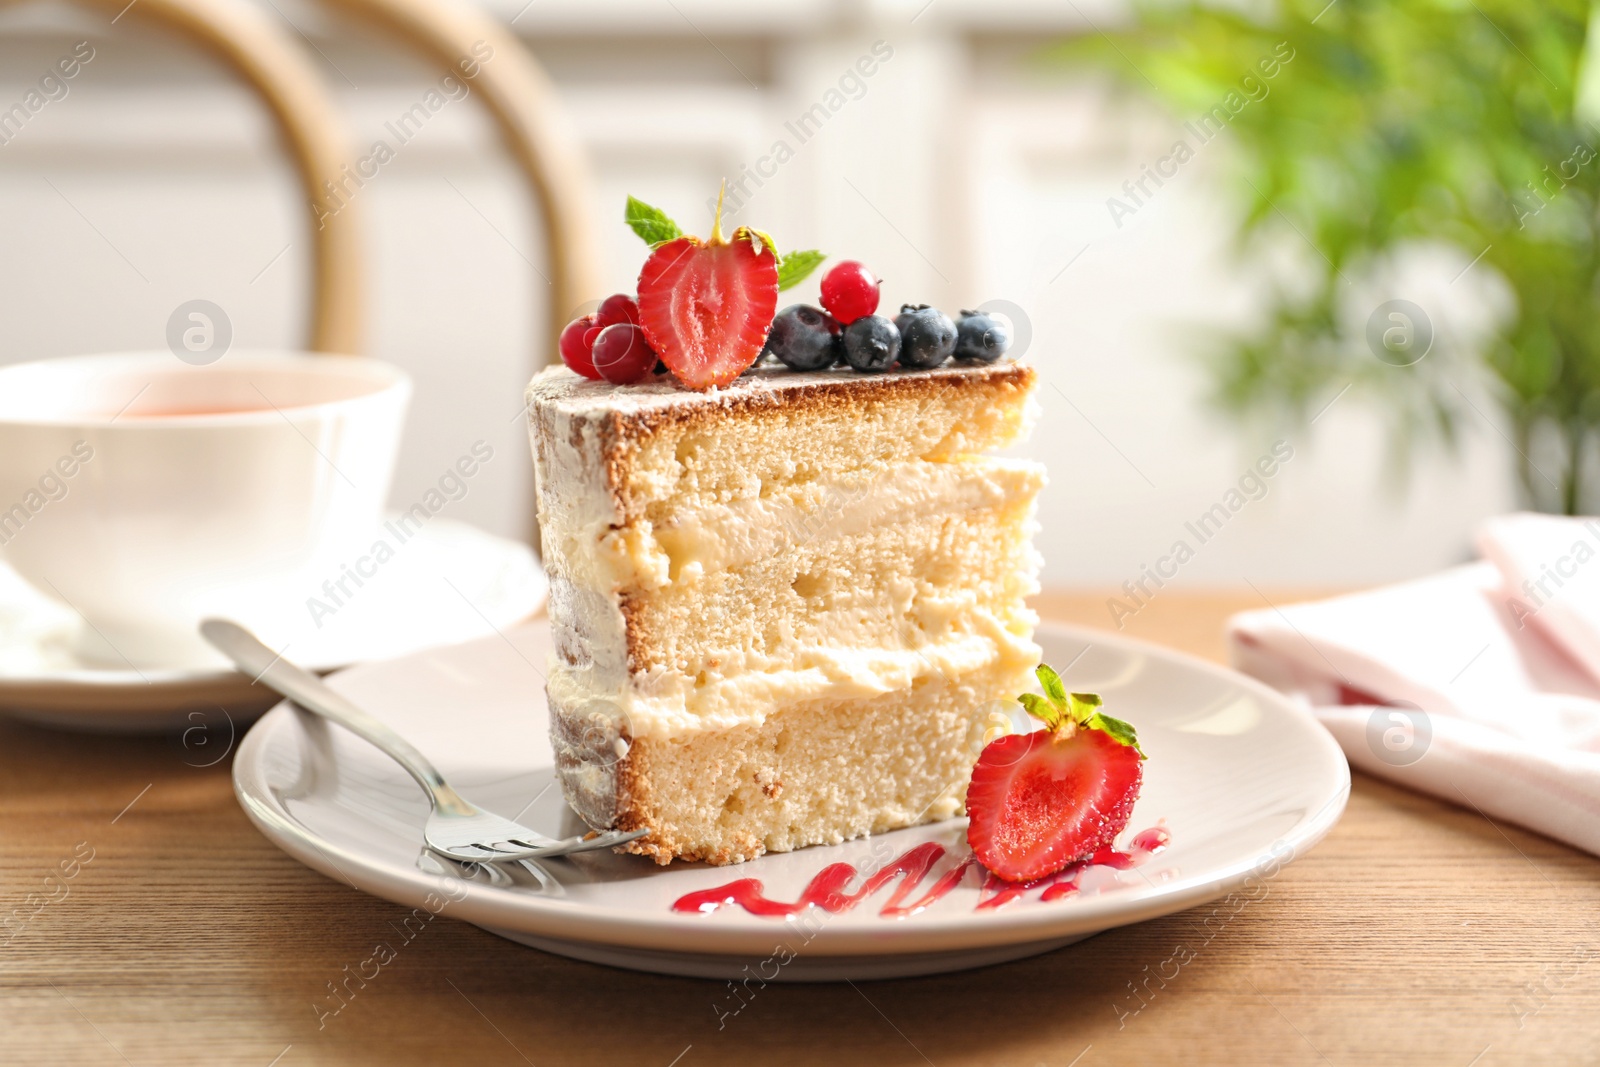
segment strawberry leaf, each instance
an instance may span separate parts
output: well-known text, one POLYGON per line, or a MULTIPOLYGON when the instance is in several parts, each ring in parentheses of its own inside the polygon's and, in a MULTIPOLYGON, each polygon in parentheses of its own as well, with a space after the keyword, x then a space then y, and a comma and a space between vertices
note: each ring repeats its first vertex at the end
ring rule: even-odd
POLYGON ((778 266, 779 291, 793 287, 803 281, 827 258, 825 254, 815 250, 791 252, 781 257, 778 266))
POLYGON ((1133 748, 1139 755, 1141 760, 1146 758, 1138 742, 1135 729, 1131 724, 1096 711, 1086 724, 1089 728, 1101 730, 1124 746, 1133 748))
POLYGON ((641 239, 645 240, 652 248, 682 236, 682 231, 675 222, 662 211, 629 195, 626 202, 625 221, 641 239))
POLYGON ((1069 716, 1077 723, 1087 726, 1103 702, 1097 694, 1087 693, 1071 693, 1068 698, 1067 702, 1069 716))
POLYGON ((1043 697, 1030 693, 1023 693, 1017 698, 1028 714, 1042 721, 1049 729, 1053 730, 1061 723, 1062 715, 1061 709, 1043 697))
POLYGON ((1068 696, 1062 680, 1057 672, 1047 664, 1041 663, 1035 673, 1045 694, 1052 703, 1063 709, 1067 707, 1068 701, 1068 696))
POLYGON ((758 254, 764 246, 777 260, 779 256, 774 239, 767 232, 744 226, 743 231, 748 234, 752 243, 752 247, 758 254))

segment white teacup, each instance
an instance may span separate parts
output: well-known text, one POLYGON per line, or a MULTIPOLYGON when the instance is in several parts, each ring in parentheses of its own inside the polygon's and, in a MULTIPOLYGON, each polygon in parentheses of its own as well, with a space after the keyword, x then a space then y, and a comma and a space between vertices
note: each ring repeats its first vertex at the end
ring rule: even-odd
POLYGON ((67 604, 87 621, 81 654, 111 666, 177 666, 212 659, 196 632, 198 620, 211 614, 250 618, 254 606, 277 602, 328 574, 378 525, 388 493, 411 388, 407 375, 389 364, 357 357, 235 352, 208 366, 187 366, 165 351, 73 357, 0 367, 0 556, 40 591, 67 604))

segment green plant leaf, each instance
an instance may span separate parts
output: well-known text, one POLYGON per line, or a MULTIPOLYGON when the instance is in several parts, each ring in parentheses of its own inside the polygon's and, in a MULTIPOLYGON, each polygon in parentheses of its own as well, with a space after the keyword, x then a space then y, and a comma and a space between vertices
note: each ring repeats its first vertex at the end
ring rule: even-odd
POLYGON ((1062 717, 1062 711, 1049 701, 1042 697, 1031 693, 1023 693, 1017 698, 1028 714, 1040 720, 1049 728, 1053 730, 1060 724, 1062 717))
POLYGON ((1090 729, 1097 729, 1105 733, 1121 744, 1133 748, 1142 760, 1146 758, 1138 742, 1135 729, 1132 725, 1122 720, 1100 713, 1095 713, 1086 724, 1090 729))
POLYGON ((625 211, 625 221, 636 234, 653 248, 682 236, 682 231, 674 221, 659 209, 645 203, 630 195, 627 199, 625 211))
POLYGON ((1068 698, 1064 684, 1058 673, 1047 664, 1041 663, 1037 668, 1035 673, 1045 694, 1054 704, 1063 709, 1067 708, 1068 698))
MULTIPOLYGON (((1593 0, 1479 0, 1461 9, 1431 0, 1391 0, 1377 8, 1324 2, 1246 5, 1178 0, 1132 4, 1133 18, 1103 34, 1079 35, 1049 50, 1069 77, 1095 65, 1140 94, 1152 91, 1171 109, 1178 142, 1149 166, 1163 176, 1215 151, 1207 146, 1225 126, 1228 158, 1217 183, 1233 202, 1230 231, 1239 269, 1253 273, 1283 241, 1308 243, 1302 274, 1286 285, 1271 267, 1251 274, 1265 294, 1261 312, 1222 328, 1193 331, 1215 403, 1231 416, 1252 415, 1271 428, 1314 420, 1336 394, 1380 404, 1391 435, 1391 478, 1398 481, 1416 447, 1432 437, 1454 446, 1477 414, 1452 383, 1471 367, 1487 371, 1507 424, 1510 459, 1529 455, 1529 441, 1549 441, 1552 467, 1516 466, 1526 499, 1539 508, 1584 513, 1600 502, 1600 479, 1586 457, 1600 436, 1600 319, 1593 295, 1600 287, 1600 76, 1600 25, 1593 0), (1507 312, 1474 338, 1458 335, 1404 368, 1386 363, 1372 337, 1397 323, 1389 311, 1348 295, 1383 281, 1406 247, 1453 245, 1461 278, 1452 285, 1491 284, 1507 292, 1507 312)), ((1129 170, 1138 197, 1115 192, 1114 224, 1170 194, 1129 170)))
POLYGON ((1103 702, 1099 695, 1090 693, 1072 693, 1065 702, 1074 721, 1084 725, 1088 725, 1103 702))
POLYGON ((778 266, 778 284, 780 291, 793 287, 803 281, 827 258, 825 254, 815 250, 793 251, 781 257, 778 266))
POLYGON ((753 249, 759 253, 763 245, 777 260, 779 256, 774 239, 767 232, 748 227, 742 227, 750 236, 753 249))

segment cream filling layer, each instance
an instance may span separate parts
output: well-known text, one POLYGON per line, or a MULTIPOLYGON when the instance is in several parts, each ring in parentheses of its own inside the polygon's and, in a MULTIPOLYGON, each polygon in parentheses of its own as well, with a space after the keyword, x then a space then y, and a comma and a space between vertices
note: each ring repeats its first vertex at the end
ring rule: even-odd
POLYGON ((745 566, 812 540, 857 534, 879 526, 936 514, 996 507, 1013 500, 1031 499, 1045 483, 1044 467, 1028 460, 975 457, 951 462, 900 464, 878 477, 853 485, 823 482, 788 488, 783 495, 697 508, 656 523, 645 520, 615 529, 609 516, 594 516, 571 530, 546 531, 561 541, 562 576, 575 585, 609 593, 626 588, 657 589, 680 577, 745 566))
POLYGON ((819 698, 844 699, 870 697, 908 688, 922 678, 932 676, 954 679, 977 673, 1022 679, 1040 662, 1040 649, 1031 639, 1032 614, 1024 611, 1010 624, 988 610, 975 609, 966 616, 959 627, 941 639, 913 649, 809 646, 790 650, 781 660, 755 653, 737 652, 718 657, 724 666, 697 679, 663 668, 614 680, 605 678, 592 666, 575 667, 553 661, 547 684, 550 700, 572 711, 613 717, 629 737, 677 738, 700 732, 761 723, 777 709, 819 698))

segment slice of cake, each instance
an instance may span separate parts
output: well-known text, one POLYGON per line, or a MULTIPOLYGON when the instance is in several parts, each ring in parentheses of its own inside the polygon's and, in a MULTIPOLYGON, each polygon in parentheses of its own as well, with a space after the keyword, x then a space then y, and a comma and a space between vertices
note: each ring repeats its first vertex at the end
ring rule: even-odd
POLYGON ((721 864, 959 815, 991 710, 1027 687, 1040 654, 1031 636, 1036 619, 1023 600, 1037 589, 1033 510, 1045 473, 1037 463, 988 455, 1023 438, 1031 418, 1034 371, 1025 365, 1001 363, 863 375, 843 369, 802 374, 762 367, 710 393, 688 392, 666 377, 620 387, 553 367, 534 378, 528 393, 544 560, 551 580, 550 617, 557 648, 546 684, 558 773, 568 802, 592 827, 651 830, 628 848, 665 864, 675 857, 721 864))

